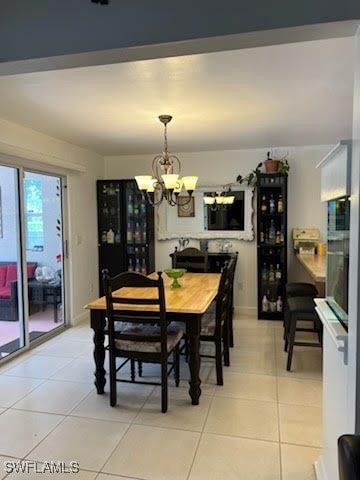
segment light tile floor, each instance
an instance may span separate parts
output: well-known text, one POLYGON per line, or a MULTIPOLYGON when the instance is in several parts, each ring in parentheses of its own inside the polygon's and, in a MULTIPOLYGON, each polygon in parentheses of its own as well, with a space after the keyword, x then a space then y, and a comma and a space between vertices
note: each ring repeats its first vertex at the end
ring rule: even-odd
MULTIPOLYGON (((286 355, 283 351, 281 323, 238 318, 235 322, 235 346, 231 351, 231 367, 224 369, 224 387, 217 387, 213 361, 204 358, 201 366, 202 392, 200 406, 192 406, 187 392, 188 366, 182 364, 180 388, 169 387, 169 409, 166 415, 161 413, 159 387, 125 384, 118 384, 118 406, 111 409, 107 388, 104 396, 97 395, 93 385, 92 334, 87 323, 73 328, 19 358, 0 366, 0 479, 14 480, 20 475, 28 479, 68 478, 76 474, 10 473, 7 462, 19 459, 31 460, 41 467, 44 462, 79 462, 81 472, 75 476, 79 480, 113 480, 117 479, 170 480, 315 480, 313 464, 321 452, 322 385, 321 376, 321 349, 294 347, 293 372, 285 372, 286 355)), ((148 377, 157 374, 158 366, 145 366, 148 377)))

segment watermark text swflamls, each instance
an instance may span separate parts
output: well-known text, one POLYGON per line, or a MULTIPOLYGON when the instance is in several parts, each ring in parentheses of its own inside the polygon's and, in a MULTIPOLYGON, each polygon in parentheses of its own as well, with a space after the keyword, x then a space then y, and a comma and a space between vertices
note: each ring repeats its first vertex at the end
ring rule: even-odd
POLYGON ((67 464, 63 461, 50 461, 40 462, 29 460, 21 460, 19 461, 4 461, 4 471, 7 473, 42 473, 49 473, 53 474, 58 473, 67 473, 71 474, 78 473, 80 469, 79 467, 79 463, 75 461, 72 461, 67 464))

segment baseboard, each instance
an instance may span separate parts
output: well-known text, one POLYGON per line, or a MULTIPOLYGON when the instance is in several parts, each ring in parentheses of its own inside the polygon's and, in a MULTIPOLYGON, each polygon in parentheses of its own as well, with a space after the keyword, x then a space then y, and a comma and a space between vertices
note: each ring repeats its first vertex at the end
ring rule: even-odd
MULTIPOLYGON (((316 478, 316 480, 328 480, 327 478, 323 460, 323 456, 321 455, 317 461, 315 461, 314 466, 316 478)), ((331 479, 334 480, 336 479, 331 479)))
POLYGON ((257 307, 243 306, 238 306, 234 308, 235 315, 236 314, 240 316, 245 316, 253 318, 256 318, 257 316, 257 307))
POLYGON ((82 312, 78 315, 72 318, 70 324, 73 326, 75 326, 81 323, 88 321, 90 327, 89 316, 89 312, 87 311, 83 311, 85 312, 82 312))

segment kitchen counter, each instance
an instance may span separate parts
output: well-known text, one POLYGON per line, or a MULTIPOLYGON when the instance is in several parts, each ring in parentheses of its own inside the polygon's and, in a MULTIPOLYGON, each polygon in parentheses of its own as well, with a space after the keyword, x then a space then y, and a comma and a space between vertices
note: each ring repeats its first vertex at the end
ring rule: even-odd
POLYGON ((325 296, 326 267, 326 255, 305 255, 297 254, 296 257, 313 279, 318 290, 320 298, 325 296))

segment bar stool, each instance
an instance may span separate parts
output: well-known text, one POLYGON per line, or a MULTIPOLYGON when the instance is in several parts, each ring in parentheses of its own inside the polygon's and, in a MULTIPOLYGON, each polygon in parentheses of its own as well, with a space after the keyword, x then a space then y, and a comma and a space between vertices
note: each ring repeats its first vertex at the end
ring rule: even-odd
POLYGON ((302 297, 291 297, 287 299, 288 316, 287 323, 285 343, 285 351, 288 350, 287 367, 287 371, 290 371, 294 346, 301 346, 322 347, 322 328, 320 320, 315 310, 315 303, 313 298, 304 296, 302 297), (318 334, 319 342, 309 342, 295 341, 295 337, 296 331, 302 331, 315 332, 318 334), (297 328, 297 320, 312 320, 315 328, 309 329, 303 329, 297 328))
MULTIPOLYGON (((283 338, 285 342, 284 350, 287 351, 287 341, 286 341, 288 329, 288 319, 289 315, 288 310, 287 299, 291 297, 305 297, 314 298, 318 295, 318 291, 314 285, 310 283, 300 282, 294 282, 290 283, 287 283, 285 287, 286 296, 286 300, 284 304, 284 318, 283 322, 284 330, 283 338)), ((309 329, 297 328, 298 331, 309 331, 309 329)))

